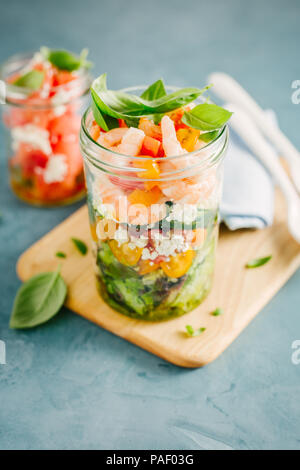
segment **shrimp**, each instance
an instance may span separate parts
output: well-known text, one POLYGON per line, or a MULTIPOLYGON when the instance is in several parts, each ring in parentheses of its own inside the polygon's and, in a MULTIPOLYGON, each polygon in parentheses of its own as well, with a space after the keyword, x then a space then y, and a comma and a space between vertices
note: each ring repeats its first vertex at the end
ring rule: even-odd
POLYGON ((164 115, 161 121, 162 138, 162 142, 163 148, 167 157, 177 156, 182 155, 186 152, 181 146, 177 138, 174 123, 169 117, 170 116, 164 115))
POLYGON ((129 130, 126 128, 115 128, 105 133, 101 133, 100 137, 98 139, 98 143, 103 146, 109 148, 110 148, 120 143, 123 137, 126 133, 129 130))
POLYGON ((145 133, 140 129, 134 128, 132 127, 128 129, 125 128, 125 133, 122 138, 121 142, 118 146, 117 152, 131 156, 136 156, 140 153, 145 135, 145 133))

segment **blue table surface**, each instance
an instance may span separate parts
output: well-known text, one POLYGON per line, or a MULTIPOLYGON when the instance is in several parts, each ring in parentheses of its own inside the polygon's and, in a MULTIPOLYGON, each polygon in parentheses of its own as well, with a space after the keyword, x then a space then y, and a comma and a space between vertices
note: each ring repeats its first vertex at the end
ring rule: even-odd
MULTIPOLYGON (((20 285, 15 269, 18 256, 28 247, 73 212, 80 204, 71 207, 45 210, 25 206, 14 197, 8 186, 5 149, 1 133, 0 206, 2 217, 0 225, 1 249, 0 339, 6 342, 6 365, 0 365, 0 449, 45 449, 215 449, 222 448, 249 449, 300 448, 300 365, 294 365, 291 360, 293 340, 300 339, 300 270, 296 273, 236 341, 213 363, 201 369, 189 370, 174 366, 65 310, 48 324, 35 330, 18 332, 7 329, 15 292, 20 285)), ((88 46, 96 75, 106 71, 112 88, 151 82, 162 76, 169 84, 202 86, 208 73, 219 70, 232 74, 252 93, 263 107, 272 107, 277 113, 281 127, 300 149, 299 119, 300 107, 291 102, 291 81, 299 79, 300 3, 296 0, 209 1, 113 0, 106 2, 97 0, 37 2, 33 0, 11 0, 1 4, 0 27, 0 62, 18 51, 38 49, 42 45, 79 51, 88 46)))

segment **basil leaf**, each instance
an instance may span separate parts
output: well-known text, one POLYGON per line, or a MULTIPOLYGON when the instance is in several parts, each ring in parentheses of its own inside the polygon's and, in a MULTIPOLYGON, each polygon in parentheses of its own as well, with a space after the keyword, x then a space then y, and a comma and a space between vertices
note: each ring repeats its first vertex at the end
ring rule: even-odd
POLYGON ((213 316, 219 316, 223 314, 223 310, 221 308, 217 308, 210 314, 213 316))
POLYGON ((220 131, 212 131, 210 132, 205 132, 201 134, 200 133, 199 139, 207 143, 211 142, 213 140, 218 136, 219 132, 220 131))
POLYGON ((79 56, 73 54, 68 51, 64 50, 52 50, 45 47, 41 47, 41 52, 45 59, 49 61, 54 66, 61 70, 66 70, 70 72, 77 70, 80 68, 86 68, 91 67, 92 63, 86 60, 88 53, 88 49, 83 49, 79 56))
POLYGON ((86 255, 88 250, 87 246, 84 242, 79 239, 75 238, 71 238, 71 239, 73 243, 77 249, 82 255, 86 255))
POLYGON ((142 93, 141 98, 148 100, 154 100, 166 95, 167 94, 165 88, 164 83, 162 79, 158 80, 152 84, 142 93))
POLYGON ((38 90, 41 88, 45 75, 43 71, 36 70, 32 70, 20 77, 14 82, 13 81, 13 85, 30 89, 34 90, 38 90))
POLYGON ((61 251, 57 252, 55 256, 61 258, 66 258, 66 254, 63 252, 59 252, 61 251))
POLYGON ((186 325, 186 334, 191 337, 195 337, 198 336, 206 330, 206 328, 200 328, 196 330, 190 325, 186 325))
POLYGON ((262 266, 268 262, 272 259, 272 255, 270 255, 265 257, 254 259, 248 262, 245 266, 247 268, 256 268, 262 266))
POLYGON ((197 129, 205 131, 213 131, 222 127, 229 119, 233 113, 232 113, 225 109, 214 104, 204 103, 198 105, 189 112, 185 112, 182 118, 182 122, 191 127, 197 129))
POLYGON ((168 112, 183 106, 193 101, 209 87, 205 87, 204 89, 192 88, 186 88, 178 90, 168 95, 162 96, 154 100, 147 100, 137 96, 125 93, 121 91, 115 91, 107 90, 106 85, 106 74, 103 74, 91 84, 94 91, 93 97, 97 96, 96 100, 93 98, 98 109, 103 113, 119 119, 123 119, 126 120, 131 118, 155 114, 159 114, 168 112))
POLYGON ((65 283, 58 270, 54 272, 43 273, 33 277, 23 284, 17 293, 14 303, 13 309, 10 321, 10 328, 18 329, 31 328, 46 322, 56 315, 59 311, 63 304, 67 293, 67 288, 65 283))
POLYGON ((102 113, 101 112, 96 103, 96 102, 98 98, 97 94, 95 93, 93 89, 91 89, 92 101, 92 105, 91 105, 94 118, 97 123, 103 130, 108 131, 114 128, 119 127, 119 123, 117 119, 102 113))

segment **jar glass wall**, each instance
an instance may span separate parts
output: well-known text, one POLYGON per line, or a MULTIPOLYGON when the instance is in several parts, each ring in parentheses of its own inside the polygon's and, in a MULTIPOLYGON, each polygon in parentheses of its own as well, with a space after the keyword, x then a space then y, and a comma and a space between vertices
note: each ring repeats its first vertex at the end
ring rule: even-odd
MULTIPOLYGON (((34 63, 35 54, 21 54, 13 57, 2 65, 0 78, 6 83, 6 102, 3 107, 3 120, 5 128, 10 184, 15 194, 22 200, 34 205, 47 206, 64 205, 75 201, 83 197, 85 193, 85 188, 82 159, 79 146, 79 134, 81 114, 87 105, 88 91, 91 81, 87 70, 78 71, 71 80, 63 77, 63 71, 58 71, 60 84, 49 87, 44 86, 41 92, 37 92, 12 84, 14 77, 34 63)), ((49 78, 46 71, 45 81, 49 78)))
POLYGON ((193 152, 174 157, 166 157, 154 159, 160 166, 159 178, 155 178, 152 169, 153 159, 145 157, 133 157, 114 152, 103 147, 92 138, 93 114, 89 108, 83 117, 80 138, 85 170, 91 231, 94 244, 97 282, 101 296, 114 309, 133 318, 152 321, 169 319, 187 313, 201 303, 211 289, 215 260, 215 252, 218 235, 218 211, 222 187, 223 161, 228 139, 228 130, 225 125, 215 140, 193 152))

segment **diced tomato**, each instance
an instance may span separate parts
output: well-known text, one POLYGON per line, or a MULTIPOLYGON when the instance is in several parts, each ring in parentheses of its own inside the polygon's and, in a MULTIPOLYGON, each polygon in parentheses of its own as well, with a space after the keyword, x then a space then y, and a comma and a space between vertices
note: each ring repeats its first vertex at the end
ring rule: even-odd
POLYGON ((159 264, 152 262, 154 261, 145 260, 141 260, 139 264, 139 273, 140 275, 144 275, 159 269, 159 264))
POLYGON ((145 117, 141 117, 139 123, 139 129, 143 130, 146 136, 147 136, 151 137, 160 141, 162 141, 162 132, 160 126, 156 125, 151 121, 145 117))
POLYGON ((149 207, 153 204, 157 203, 161 197, 161 192, 159 188, 155 187, 149 191, 144 191, 137 189, 132 192, 128 197, 130 204, 142 204, 148 207, 149 207))
POLYGON ((199 136, 200 134, 200 130, 189 128, 181 128, 177 130, 177 138, 183 148, 189 152, 192 152, 195 148, 195 146, 198 141, 199 136))
POLYGON ((141 257, 143 248, 134 247, 133 249, 129 247, 128 243, 123 243, 123 244, 119 246, 118 242, 115 240, 110 240, 108 243, 114 255, 120 263, 121 263, 128 266, 132 266, 136 265, 141 257))
POLYGON ((182 122, 182 118, 184 113, 187 109, 180 108, 178 109, 173 111, 169 113, 169 117, 174 121, 175 129, 176 131, 181 128, 185 128, 189 127, 187 126, 182 122))
POLYGON ((146 135, 143 141, 141 152, 142 155, 148 155, 154 157, 158 156, 158 152, 159 152, 161 146, 161 142, 158 140, 153 138, 146 135))
POLYGON ((184 275, 190 269, 195 254, 194 250, 189 250, 178 254, 174 256, 170 257, 170 261, 165 261, 160 264, 161 267, 167 276, 174 278, 178 278, 184 275))
POLYGON ((119 127, 122 128, 128 128, 127 124, 126 123, 123 119, 118 119, 119 127))
POLYGON ((146 171, 139 172, 138 171, 137 176, 141 178, 152 179, 158 179, 160 175, 160 169, 158 163, 153 160, 148 160, 148 159, 144 161, 135 161, 134 165, 146 171))
POLYGON ((61 140, 56 144, 52 146, 54 154, 60 154, 65 155, 68 164, 69 170, 69 174, 73 176, 78 174, 82 171, 83 167, 83 160, 80 151, 78 142, 77 139, 68 141, 61 140))
POLYGON ((76 134, 77 137, 80 127, 80 123, 81 119, 79 115, 66 113, 62 115, 55 117, 51 122, 49 128, 49 132, 53 135, 60 137, 65 137, 71 134, 76 134))
POLYGON ((53 86, 57 86, 61 85, 66 84, 77 78, 68 71, 64 70, 60 70, 56 69, 54 72, 53 77, 53 86))

